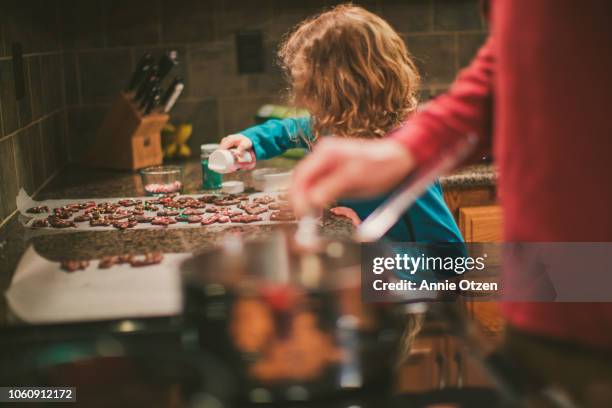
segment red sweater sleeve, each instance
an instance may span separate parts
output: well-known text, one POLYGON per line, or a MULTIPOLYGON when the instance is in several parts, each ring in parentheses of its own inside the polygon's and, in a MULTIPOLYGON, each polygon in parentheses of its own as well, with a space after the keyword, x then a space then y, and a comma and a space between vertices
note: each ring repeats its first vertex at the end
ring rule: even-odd
POLYGON ((408 148, 419 164, 426 161, 438 152, 443 145, 453 142, 457 138, 473 133, 482 141, 490 136, 493 79, 495 62, 493 36, 491 35, 470 65, 460 72, 449 91, 427 104, 424 110, 417 113, 404 123, 404 125, 392 133, 390 137, 396 138, 408 148))

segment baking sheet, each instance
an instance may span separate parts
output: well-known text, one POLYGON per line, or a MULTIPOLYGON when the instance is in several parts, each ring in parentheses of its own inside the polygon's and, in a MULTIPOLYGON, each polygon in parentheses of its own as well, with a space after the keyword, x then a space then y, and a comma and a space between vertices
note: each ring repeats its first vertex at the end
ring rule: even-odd
POLYGON ((34 324, 101 320, 123 318, 174 316, 182 312, 182 297, 179 271, 181 263, 193 255, 185 253, 165 254, 163 260, 160 264, 141 267, 133 267, 128 264, 116 265, 107 269, 98 269, 98 260, 92 260, 86 269, 68 273, 60 268, 60 263, 47 260, 40 256, 31 245, 22 256, 10 286, 5 295, 9 306, 14 315, 25 322, 34 324))
MULTIPOLYGON (((47 217, 50 213, 34 214, 26 213, 29 208, 37 206, 47 206, 51 210, 57 207, 61 207, 73 203, 78 203, 90 201, 100 202, 116 203, 121 200, 130 199, 143 201, 152 199, 154 197, 132 197, 98 198, 60 199, 55 199, 38 201, 31 198, 22 188, 16 198, 16 202, 19 213, 19 219, 22 225, 30 229, 30 236, 35 236, 40 234, 55 233, 64 233, 86 231, 100 231, 117 230, 114 226, 91 227, 88 222, 76 223, 76 227, 68 228, 55 228, 51 227, 41 228, 34 228, 30 225, 37 219, 42 219, 47 217)), ((296 221, 272 221, 269 219, 271 212, 267 211, 266 213, 260 214, 262 221, 253 222, 248 224, 231 222, 223 223, 216 223, 204 226, 199 223, 191 224, 184 222, 179 222, 165 226, 158 226, 147 223, 140 223, 134 227, 128 229, 154 229, 177 228, 206 228, 211 227, 222 228, 239 225, 264 225, 281 224, 296 221)), ((256 197, 267 195, 277 198, 281 193, 253 193, 248 195, 251 200, 256 197)), ((207 194, 186 194, 179 197, 188 197, 197 198, 207 194)), ((236 205, 223 206, 232 209, 237 209, 236 205)), ((156 213, 150 212, 146 212, 147 215, 153 215, 156 213)), ((82 211, 74 214, 81 214, 82 211)))

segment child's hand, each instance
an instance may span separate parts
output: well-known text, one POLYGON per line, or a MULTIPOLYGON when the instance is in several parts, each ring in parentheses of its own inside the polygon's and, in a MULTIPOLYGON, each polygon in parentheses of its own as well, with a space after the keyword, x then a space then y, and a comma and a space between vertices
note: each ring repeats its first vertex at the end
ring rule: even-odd
POLYGON ((228 149, 235 148, 240 154, 252 148, 253 145, 251 140, 245 136, 241 134, 234 134, 226 137, 221 140, 220 145, 221 149, 228 149))
POLYGON ((337 216, 345 217, 350 219, 354 226, 358 226, 361 224, 361 220, 357 214, 354 210, 348 207, 335 207, 330 209, 331 213, 337 216))

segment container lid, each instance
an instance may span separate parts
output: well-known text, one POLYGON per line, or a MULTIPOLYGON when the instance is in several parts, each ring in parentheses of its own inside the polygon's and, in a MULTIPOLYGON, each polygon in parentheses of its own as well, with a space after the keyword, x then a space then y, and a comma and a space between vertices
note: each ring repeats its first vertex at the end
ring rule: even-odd
POLYGON ((241 181, 226 181, 222 183, 222 192, 228 194, 238 194, 243 192, 244 190, 244 183, 241 181))
POLYGON ((220 145, 215 143, 211 143, 209 144, 202 144, 201 147, 201 154, 205 155, 209 155, 216 150, 220 149, 220 145))
POLYGON ((221 174, 230 172, 231 168, 234 164, 234 157, 232 153, 228 150, 219 149, 221 150, 216 150, 209 156, 209 160, 208 165, 210 169, 221 174))

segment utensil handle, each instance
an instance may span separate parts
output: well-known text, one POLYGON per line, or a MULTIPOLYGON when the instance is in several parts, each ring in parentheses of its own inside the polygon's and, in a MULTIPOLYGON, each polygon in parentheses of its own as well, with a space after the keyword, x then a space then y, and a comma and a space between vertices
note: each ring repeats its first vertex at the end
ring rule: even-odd
POLYGON ((473 133, 454 144, 443 150, 432 160, 423 164, 408 175, 393 194, 361 223, 356 232, 356 238, 362 242, 376 242, 401 218, 403 214, 427 189, 433 183, 440 177, 456 167, 474 149, 477 138, 473 133))

